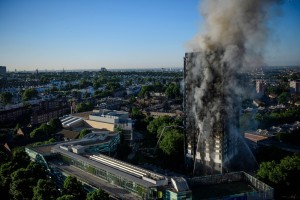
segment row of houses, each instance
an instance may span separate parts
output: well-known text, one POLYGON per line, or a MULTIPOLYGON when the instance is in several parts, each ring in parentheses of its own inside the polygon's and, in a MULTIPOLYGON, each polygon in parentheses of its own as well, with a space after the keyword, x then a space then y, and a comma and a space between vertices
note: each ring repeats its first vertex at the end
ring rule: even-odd
POLYGON ((17 123, 24 120, 26 117, 30 124, 34 125, 39 124, 46 122, 47 122, 52 118, 59 118, 59 117, 64 115, 70 113, 70 107, 69 103, 65 100, 38 100, 40 101, 35 101, 27 103, 28 104, 23 104, 17 107, 11 107, 11 109, 7 109, 3 110, 0 111, 0 125, 10 124, 13 123, 17 123))

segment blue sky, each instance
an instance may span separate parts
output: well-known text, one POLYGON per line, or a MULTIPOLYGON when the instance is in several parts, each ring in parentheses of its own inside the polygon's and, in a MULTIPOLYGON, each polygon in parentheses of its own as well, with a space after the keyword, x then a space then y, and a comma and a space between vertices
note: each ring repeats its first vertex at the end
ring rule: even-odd
MULTIPOLYGON (((71 0, 0 0, 0 65, 7 66, 7 70, 33 70, 37 68, 41 70, 70 69, 98 69, 102 67, 115 68, 179 67, 183 66, 183 58, 187 42, 191 40, 199 30, 203 21, 198 11, 199 0, 71 0)), ((288 0, 283 5, 283 15, 277 18, 272 25, 274 35, 270 39, 265 56, 268 65, 300 65, 300 0, 288 0)))

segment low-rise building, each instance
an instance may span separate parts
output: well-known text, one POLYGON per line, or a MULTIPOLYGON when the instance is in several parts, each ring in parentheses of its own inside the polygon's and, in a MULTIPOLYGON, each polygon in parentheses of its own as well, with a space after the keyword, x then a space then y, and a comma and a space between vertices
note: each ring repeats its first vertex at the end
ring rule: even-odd
POLYGON ((111 131, 122 130, 123 132, 125 142, 126 141, 131 144, 133 131, 132 124, 132 120, 133 119, 129 118, 129 113, 124 111, 117 111, 113 110, 99 109, 100 110, 95 110, 89 115, 89 119, 84 122, 95 128, 105 128, 111 131))
POLYGON ((132 144, 133 136, 133 131, 132 120, 129 116, 129 112, 121 111, 102 109, 98 110, 94 110, 91 112, 78 113, 71 115, 67 115, 61 118, 60 119, 62 123, 63 127, 72 130, 82 130, 83 128, 94 129, 106 129, 113 132, 118 131, 122 131, 123 137, 126 143, 132 144))
POLYGON ((172 199, 183 199, 192 200, 192 194, 185 179, 176 177, 172 179, 172 185, 168 182, 168 177, 149 170, 144 169, 122 161, 103 155, 111 151, 115 150, 116 145, 119 141, 119 134, 115 133, 99 131, 98 133, 94 132, 87 135, 83 139, 49 145, 44 145, 36 147, 26 147, 26 151, 32 160, 40 163, 48 169, 47 170, 55 181, 61 183, 67 175, 75 176, 86 184, 96 189, 98 185, 102 185, 104 190, 115 196, 118 199, 172 199))
POLYGON ((290 81, 290 92, 293 93, 300 93, 300 80, 296 80, 294 81, 290 81))
POLYGON ((57 100, 53 101, 41 101, 38 105, 32 106, 31 123, 31 124, 36 125, 34 124, 39 124, 47 122, 51 119, 54 118, 58 118, 62 116, 70 113, 70 109, 69 105, 67 101, 57 100))

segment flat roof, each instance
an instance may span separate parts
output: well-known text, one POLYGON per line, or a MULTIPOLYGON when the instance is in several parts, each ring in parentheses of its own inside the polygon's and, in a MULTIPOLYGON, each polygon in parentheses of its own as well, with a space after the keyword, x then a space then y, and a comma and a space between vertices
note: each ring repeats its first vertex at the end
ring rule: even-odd
POLYGON ((246 133, 245 132, 244 137, 254 142, 262 141, 263 140, 268 139, 268 136, 255 134, 253 133, 246 133))
POLYGON ((52 153, 51 152, 52 147, 56 145, 57 144, 48 144, 46 145, 42 145, 34 147, 26 147, 26 148, 36 151, 36 152, 41 154, 43 155, 52 153))
POLYGON ((91 159, 109 166, 133 175, 141 178, 143 177, 147 177, 152 179, 156 181, 165 179, 165 177, 161 175, 142 168, 138 167, 122 161, 114 159, 108 156, 102 155, 92 155, 88 157, 91 159))
POLYGON ((55 135, 63 135, 65 138, 74 139, 78 137, 80 133, 79 132, 71 131, 66 129, 62 129, 62 130, 56 133, 55 135))
POLYGON ((232 195, 245 193, 257 191, 251 186, 246 182, 240 181, 236 181, 238 182, 229 182, 217 184, 209 185, 202 185, 191 189, 192 193, 193 199, 211 199, 220 198, 226 196, 232 195))
POLYGON ((57 145, 53 146, 52 150, 53 152, 57 152, 68 156, 74 159, 80 160, 93 166, 97 168, 102 169, 113 174, 120 176, 132 181, 145 187, 151 187, 156 186, 156 185, 150 182, 137 177, 123 171, 119 170, 115 168, 110 167, 106 165, 87 158, 83 156, 76 154, 60 148, 61 143, 57 145))
POLYGON ((75 145, 87 146, 95 144, 101 144, 109 142, 111 139, 117 136, 117 134, 111 135, 108 134, 104 139, 100 139, 100 138, 99 134, 97 137, 97 133, 88 133, 90 134, 86 135, 87 137, 83 137, 83 138, 66 142, 60 143, 59 146, 66 146, 64 147, 71 146, 77 146, 75 145), (92 137, 88 137, 89 135, 92 137))

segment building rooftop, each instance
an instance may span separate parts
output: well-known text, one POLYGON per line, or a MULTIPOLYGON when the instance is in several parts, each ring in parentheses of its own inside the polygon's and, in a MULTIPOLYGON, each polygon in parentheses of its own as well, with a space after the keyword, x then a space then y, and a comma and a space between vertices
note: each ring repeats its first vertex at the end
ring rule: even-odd
POLYGON ((171 178, 171 181, 173 186, 177 192, 185 191, 189 190, 189 187, 186 180, 182 177, 175 177, 171 178))
POLYGON ((56 135, 61 135, 65 138, 70 139, 72 140, 77 138, 79 136, 79 132, 76 132, 65 129, 62 129, 62 130, 56 133, 56 135))
POLYGON ((83 121, 83 118, 79 117, 70 116, 69 114, 69 116, 65 116, 61 118, 60 117, 61 122, 64 127, 69 127, 73 125, 83 121))
MULTIPOLYGON (((61 144, 59 144, 52 147, 52 152, 55 153, 60 153, 67 156, 77 160, 80 160, 88 164, 101 169, 106 170, 106 171, 128 179, 134 181, 134 182, 143 186, 148 187, 156 186, 157 183, 153 179, 152 182, 150 177, 148 180, 146 179, 141 178, 135 174, 129 172, 135 170, 135 166, 130 170, 124 170, 123 167, 127 167, 127 165, 119 164, 122 161, 116 162, 116 160, 111 158, 107 159, 110 157, 105 157, 101 154, 101 158, 106 158, 106 163, 105 161, 103 161, 93 160, 88 157, 83 156, 76 154, 73 153, 64 149, 60 148, 61 144), (111 167, 115 165, 116 164, 118 164, 118 167, 111 167), (108 164, 109 160, 112 163, 108 164)), ((93 155, 95 159, 99 155, 93 155)), ((164 178, 164 176, 157 174, 157 176, 160 176, 164 178)), ((165 179, 166 183, 164 184, 167 184, 167 180, 165 179)))
POLYGON ((214 175, 195 177, 188 179, 188 182, 193 194, 193 199, 250 199, 248 198, 255 199, 274 199, 274 189, 256 178, 242 171, 238 172, 234 172, 214 175))
POLYGON ((222 197, 230 196, 231 195, 257 191, 247 183, 242 181, 237 182, 225 183, 211 185, 207 185, 192 189, 193 199, 218 199, 218 197, 222 199, 224 199, 222 197))
POLYGON ((104 131, 106 132, 93 132, 88 134, 81 139, 77 140, 75 140, 59 144, 59 147, 62 148, 67 148, 77 146, 86 146, 95 144, 100 143, 104 143, 108 142, 114 137, 118 134, 116 133, 110 132, 106 130, 104 131))
POLYGON ((89 158, 96 161, 104 164, 111 167, 130 174, 137 177, 144 179, 144 177, 155 180, 156 181, 165 179, 165 177, 161 175, 144 169, 118 160, 112 158, 107 156, 101 155, 90 155, 89 158))
POLYGON ((260 135, 252 133, 245 133, 244 136, 245 138, 251 140, 251 141, 256 142, 264 140, 269 138, 268 136, 264 135, 260 135))
POLYGON ((44 155, 51 154, 51 151, 52 147, 56 145, 58 143, 56 143, 52 144, 42 145, 34 147, 29 147, 40 154, 44 155))
POLYGON ((90 115, 98 116, 109 117, 113 116, 118 117, 125 115, 128 115, 128 112, 122 111, 111 110, 105 109, 100 109, 96 110, 93 110, 93 111, 90 115))

